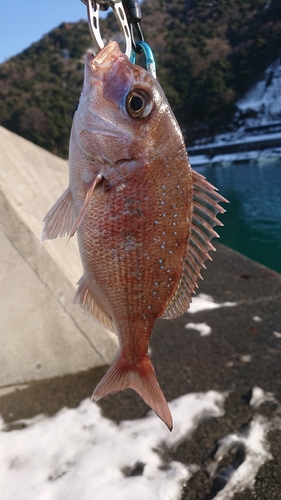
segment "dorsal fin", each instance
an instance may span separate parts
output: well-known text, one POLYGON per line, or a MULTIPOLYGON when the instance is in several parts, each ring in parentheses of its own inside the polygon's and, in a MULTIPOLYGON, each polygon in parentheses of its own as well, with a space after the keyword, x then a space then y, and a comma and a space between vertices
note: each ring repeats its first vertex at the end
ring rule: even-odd
POLYGON ((190 234, 188 240, 186 253, 183 264, 182 275, 176 292, 167 307, 162 316, 163 319, 172 319, 182 315, 190 306, 192 294, 197 284, 198 278, 202 278, 200 273, 201 269, 206 267, 203 262, 207 259, 211 259, 208 252, 215 249, 209 241, 214 237, 218 237, 218 234, 213 230, 213 226, 217 225, 222 226, 223 224, 215 216, 226 211, 218 204, 222 202, 227 202, 208 181, 200 174, 192 170, 193 192, 192 217, 190 234))
POLYGON ((105 328, 114 333, 117 334, 115 326, 112 318, 107 315, 101 308, 97 303, 93 297, 86 283, 84 276, 82 276, 78 282, 78 288, 75 295, 73 302, 75 303, 79 303, 84 310, 95 319, 98 323, 102 324, 105 328))

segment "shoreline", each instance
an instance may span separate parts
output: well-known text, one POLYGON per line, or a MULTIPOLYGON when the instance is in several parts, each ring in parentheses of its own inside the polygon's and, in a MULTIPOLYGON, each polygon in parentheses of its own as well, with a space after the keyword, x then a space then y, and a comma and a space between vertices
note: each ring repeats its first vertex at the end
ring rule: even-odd
POLYGON ((272 163, 281 161, 281 148, 271 148, 264 150, 256 150, 244 152, 239 153, 219 154, 209 156, 205 154, 192 154, 193 150, 190 155, 191 148, 188 149, 190 163, 192 167, 207 166, 213 166, 220 165, 224 166, 241 163, 250 163, 259 165, 272 163))
POLYGON ((212 141, 199 144, 187 148, 190 160, 191 166, 198 166, 222 164, 225 165, 246 162, 261 164, 281 160, 281 130, 273 133, 247 133, 247 130, 239 130, 235 132, 217 135, 212 141))

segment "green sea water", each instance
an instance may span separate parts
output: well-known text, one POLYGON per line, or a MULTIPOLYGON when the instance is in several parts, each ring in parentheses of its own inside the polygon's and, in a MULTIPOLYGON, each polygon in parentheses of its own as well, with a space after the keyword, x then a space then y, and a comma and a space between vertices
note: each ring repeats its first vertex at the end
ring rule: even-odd
POLYGON ((219 217, 225 226, 216 229, 220 236, 220 242, 274 270, 281 273, 281 162, 270 162, 262 164, 246 164, 221 165, 206 167, 197 167, 196 170, 206 177, 211 183, 217 187, 222 195, 229 200, 230 204, 223 205, 227 212, 219 217))

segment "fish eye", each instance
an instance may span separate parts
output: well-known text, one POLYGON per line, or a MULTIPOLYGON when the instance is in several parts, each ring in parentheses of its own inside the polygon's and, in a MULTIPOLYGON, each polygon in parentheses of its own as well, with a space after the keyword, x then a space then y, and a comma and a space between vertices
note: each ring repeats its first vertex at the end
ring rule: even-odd
POLYGON ((152 109, 152 100, 150 96, 146 92, 141 89, 132 89, 127 96, 126 103, 126 109, 129 115, 133 118, 146 118, 152 109))

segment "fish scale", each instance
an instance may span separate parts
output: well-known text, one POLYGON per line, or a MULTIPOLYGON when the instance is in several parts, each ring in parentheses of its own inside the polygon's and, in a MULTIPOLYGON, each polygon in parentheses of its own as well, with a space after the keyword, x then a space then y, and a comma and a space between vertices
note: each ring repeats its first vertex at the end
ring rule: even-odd
MULTIPOLYGON (((150 182, 144 174, 151 172, 145 167, 133 175, 137 178, 125 187, 121 193, 116 193, 116 189, 112 188, 111 192, 103 193, 100 189, 100 196, 93 199, 81 226, 81 235, 85 235, 85 243, 80 241, 83 236, 79 237, 80 247, 94 246, 96 255, 92 256, 88 251, 89 261, 84 263, 94 277, 96 283, 102 281, 106 296, 115 310, 113 314, 117 318, 120 314, 123 305, 128 315, 128 322, 131 329, 133 324, 137 322, 139 314, 144 315, 150 306, 155 317, 161 315, 161 305, 158 296, 164 294, 169 283, 165 273, 173 264, 166 259, 164 274, 157 264, 161 260, 162 250, 159 242, 163 242, 163 231, 167 232, 168 239, 170 243, 165 250, 169 251, 174 245, 174 240, 169 237, 172 227, 168 218, 165 222, 154 206, 154 217, 158 216, 160 224, 155 226, 153 219, 149 227, 148 218, 151 213, 151 202, 144 202, 140 195, 148 200, 154 199, 154 195, 150 191, 156 188, 154 182, 150 182), (128 213, 128 198, 132 207, 135 203, 141 207, 142 215, 135 215, 133 211, 128 213), (131 308, 126 304, 124 299, 116 295, 116 289, 125 297, 130 297, 131 308), (149 256, 150 267, 148 267, 143 252, 144 247, 149 256), (94 240, 91 232, 93 224, 93 213, 95 219, 94 228, 95 226, 94 240), (136 242, 136 248, 126 239, 128 236, 136 242), (157 297, 152 296, 154 291, 160 292, 157 297), (108 267, 111 259, 110 272, 106 271, 108 267), (160 282, 160 286, 155 287, 156 282, 160 282), (104 224, 103 220, 107 220, 109 224, 104 224), (142 301, 146 298, 145 305, 142 301), (154 235, 157 239, 154 243, 154 235)), ((181 257, 183 258, 185 249, 183 249, 181 257)))
POLYGON ((214 249, 209 240, 216 235, 212 228, 219 223, 216 213, 225 211, 218 204, 224 200, 206 180, 191 169, 182 134, 159 83, 145 70, 131 63, 126 55, 122 54, 116 42, 111 42, 96 55, 86 54, 84 86, 72 126, 69 161, 70 179, 69 186, 45 217, 41 241, 68 234, 71 238, 77 230, 83 273, 79 281, 75 299, 93 318, 118 335, 120 349, 107 372, 94 390, 93 397, 96 401, 108 394, 129 388, 133 388, 172 430, 172 417, 148 354, 148 346, 156 318, 173 319, 187 311, 202 268, 210 250, 214 249))

